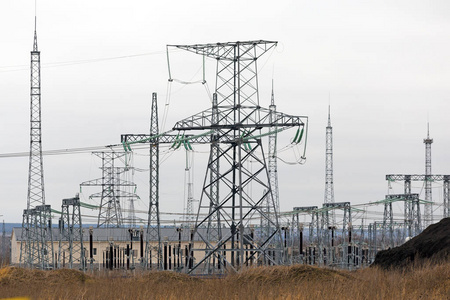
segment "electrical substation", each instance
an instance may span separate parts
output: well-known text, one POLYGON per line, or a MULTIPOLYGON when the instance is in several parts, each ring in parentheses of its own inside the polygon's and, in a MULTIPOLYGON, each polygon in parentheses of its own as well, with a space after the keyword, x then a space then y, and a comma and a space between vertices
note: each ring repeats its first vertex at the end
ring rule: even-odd
POLYGON ((424 228, 450 215, 449 190, 450 175, 434 175, 431 170, 431 145, 433 141, 428 133, 425 139, 425 174, 386 174, 388 187, 397 181, 404 185, 404 193, 385 195, 382 200, 353 205, 349 202, 335 202, 333 175, 333 135, 330 106, 328 110, 328 122, 325 127, 325 192, 322 206, 311 206, 304 199, 289 211, 281 211, 278 181, 278 137, 284 133, 293 136, 289 147, 295 147, 300 155, 294 172, 302 172, 302 165, 306 160, 308 134, 308 117, 300 112, 289 114, 278 111, 272 84, 271 104, 266 109, 260 102, 258 75, 258 61, 277 46, 277 42, 263 40, 187 45, 168 45, 169 85, 173 80, 170 70, 170 49, 185 51, 216 63, 214 91, 211 95, 211 105, 198 112, 175 123, 170 130, 162 132, 159 127, 158 98, 157 93, 152 93, 149 134, 122 134, 118 144, 92 154, 101 163, 99 178, 83 181, 74 191, 82 188, 97 189, 88 197, 96 202, 80 201, 80 194, 70 193, 61 203, 61 207, 52 207, 45 202, 41 125, 41 88, 40 55, 35 28, 33 48, 31 52, 31 105, 28 195, 21 228, 14 228, 11 240, 11 262, 22 267, 43 269, 72 268, 85 271, 110 270, 167 270, 197 275, 219 275, 254 266, 304 264, 343 269, 357 269, 370 265, 379 251, 397 246, 421 233, 424 228), (206 169, 201 172, 204 179, 199 198, 195 201, 191 168, 186 164, 187 191, 185 208, 182 219, 171 224, 163 220, 160 210, 160 184, 160 147, 165 146, 171 151, 186 151, 186 156, 197 145, 204 145, 209 151, 206 169), (135 146, 146 147, 148 152, 149 196, 145 220, 137 217, 134 202, 140 199, 136 184, 128 174, 133 170, 133 150, 135 146), (442 185, 443 204, 432 200, 432 184, 442 185), (411 182, 424 183, 425 200, 412 190, 411 182), (96 224, 86 223, 84 210, 97 211, 96 224))

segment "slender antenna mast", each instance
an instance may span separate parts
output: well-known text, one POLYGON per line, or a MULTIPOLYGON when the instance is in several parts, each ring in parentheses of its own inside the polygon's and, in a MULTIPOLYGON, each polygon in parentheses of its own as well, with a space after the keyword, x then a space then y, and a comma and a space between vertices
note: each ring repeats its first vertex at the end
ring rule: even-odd
POLYGON ((431 145, 433 141, 429 134, 429 121, 427 124, 427 138, 423 140, 425 147, 425 177, 426 175, 425 182, 425 200, 428 201, 425 205, 424 214, 424 222, 426 227, 433 223, 433 213, 432 194, 432 181, 431 176, 432 172, 431 163, 431 145))
MULTIPOLYGON (((334 192, 333 169, 333 149, 332 134, 332 130, 330 112, 330 103, 328 106, 328 123, 326 129, 326 169, 325 188, 325 192, 324 203, 334 203, 334 192)), ((327 226, 335 226, 335 220, 334 211, 331 211, 332 216, 331 217, 331 224, 327 224, 327 226)))

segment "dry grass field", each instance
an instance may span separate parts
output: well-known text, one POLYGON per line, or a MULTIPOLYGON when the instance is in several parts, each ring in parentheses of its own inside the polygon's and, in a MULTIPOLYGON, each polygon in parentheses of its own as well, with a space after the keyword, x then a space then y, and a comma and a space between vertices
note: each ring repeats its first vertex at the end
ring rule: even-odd
POLYGON ((371 268, 355 271, 337 271, 300 265, 287 267, 261 267, 248 269, 220 279, 200 279, 181 274, 166 272, 154 272, 139 274, 114 273, 91 275, 72 270, 38 271, 7 267, 0 270, 0 298, 17 297, 29 297, 33 299, 450 299, 450 263, 438 265, 427 264, 402 270, 384 270, 377 268, 371 268))

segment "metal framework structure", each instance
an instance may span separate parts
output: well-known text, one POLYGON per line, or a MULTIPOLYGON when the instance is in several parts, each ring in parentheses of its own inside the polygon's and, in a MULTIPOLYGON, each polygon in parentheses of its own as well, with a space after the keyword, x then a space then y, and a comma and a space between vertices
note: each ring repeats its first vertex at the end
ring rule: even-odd
POLYGON ((319 239, 321 239, 320 229, 319 212, 317 206, 310 206, 308 207, 294 207, 293 210, 294 212, 292 216, 292 250, 294 258, 293 258, 292 262, 303 263, 305 259, 304 250, 304 235, 303 233, 304 225, 300 224, 299 213, 308 213, 311 217, 311 221, 308 226, 308 234, 309 244, 320 244, 319 239), (297 234, 298 236, 298 240, 294 239, 297 234))
POLYGON ((121 174, 130 169, 127 166, 123 167, 117 167, 117 160, 125 157, 128 153, 124 152, 93 152, 93 154, 102 159, 102 177, 97 179, 92 180, 81 183, 80 186, 98 186, 102 187, 102 191, 98 193, 91 195, 90 198, 100 198, 100 204, 98 218, 97 227, 120 227, 123 223, 121 204, 121 199, 126 198, 139 198, 136 194, 125 191, 122 188, 129 187, 135 188, 136 184, 121 179, 121 174))
POLYGON ((193 196, 193 183, 192 178, 193 174, 192 170, 192 164, 193 162, 189 160, 189 155, 190 151, 186 150, 186 169, 185 167, 186 183, 187 194, 186 205, 186 214, 184 227, 188 227, 188 228, 194 225, 195 220, 194 211, 194 204, 195 200, 193 196))
MULTIPOLYGON (((333 142, 331 121, 330 114, 330 105, 328 108, 328 124, 326 128, 326 148, 325 171, 325 190, 324 203, 334 203, 334 193, 333 170, 333 142)), ((330 222, 325 225, 328 227, 335 226, 336 221, 334 211, 331 211, 331 215, 330 222)))
MULTIPOLYGON (((389 182, 400 181, 404 181, 404 194, 411 194, 411 181, 432 182, 443 182, 443 217, 450 217, 450 196, 449 192, 450 180, 450 175, 415 174, 411 175, 395 174, 388 174, 385 179, 389 182)), ((410 203, 405 202, 405 216, 412 209, 409 207, 410 203)), ((433 203, 425 199, 424 204, 425 208, 433 203)), ((424 221, 424 226, 427 226, 424 221)))
POLYGON ((411 238, 419 234, 422 230, 421 226, 420 203, 419 195, 417 194, 405 193, 407 194, 394 194, 386 195, 386 199, 379 202, 380 203, 384 203, 383 227, 382 236, 382 242, 384 247, 396 247, 394 239, 394 220, 392 203, 402 201, 405 203, 404 227, 406 236, 402 236, 403 240, 407 237, 411 238))
POLYGON ((342 230, 341 234, 342 238, 342 257, 344 258, 341 262, 342 266, 347 264, 345 261, 349 254, 348 244, 351 242, 351 236, 350 232, 352 228, 352 210, 350 202, 336 202, 334 203, 323 203, 322 214, 321 230, 322 234, 322 243, 319 245, 325 245, 329 249, 324 255, 323 250, 319 252, 319 257, 320 261, 324 261, 324 264, 328 264, 332 265, 336 263, 335 256, 334 233, 336 229, 336 226, 329 226, 330 222, 330 215, 335 217, 335 210, 339 209, 343 211, 342 230))
POLYGON ((278 132, 291 127, 304 127, 302 117, 292 116, 262 108, 259 103, 257 68, 258 58, 271 49, 276 46, 276 42, 260 40, 256 41, 189 45, 170 45, 170 46, 215 59, 217 63, 215 92, 217 95, 216 106, 213 100, 213 107, 176 123, 173 129, 181 132, 193 130, 199 130, 211 132, 212 143, 208 165, 199 206, 199 212, 193 234, 193 239, 198 238, 204 243, 204 247, 192 250, 205 252, 204 258, 197 262, 188 272, 196 272, 197 267, 207 265, 205 272, 213 271, 207 266, 212 259, 218 262, 217 270, 226 268, 237 269, 241 266, 255 261, 277 263, 281 262, 283 249, 273 249, 272 253, 278 253, 275 259, 266 251, 276 235, 281 237, 275 203, 270 203, 275 216, 271 216, 263 211, 264 201, 268 195, 274 201, 273 188, 270 183, 265 157, 261 142, 261 130, 265 128, 278 132), (260 240, 252 239, 246 229, 250 228, 252 218, 260 220, 260 217, 266 219, 272 229, 268 236, 260 240), (197 229, 204 227, 230 228, 229 233, 218 236, 217 240, 211 239, 210 234, 205 234, 197 229), (226 243, 230 245, 226 252, 230 253, 231 259, 224 256, 226 243), (248 162, 252 162, 252 170, 246 166, 248 162), (252 195, 246 189, 252 185, 252 195))
POLYGON ((83 243, 83 233, 81 213, 80 206, 81 202, 78 194, 73 198, 62 200, 61 212, 60 233, 58 264, 61 268, 61 251, 63 251, 63 241, 68 241, 67 249, 69 254, 69 268, 72 269, 75 263, 81 270, 85 270, 86 266, 86 261, 83 243))
POLYGON ((22 228, 22 241, 20 259, 23 264, 29 267, 37 266, 43 268, 49 267, 48 253, 46 235, 47 225, 46 214, 46 210, 40 210, 39 207, 45 206, 44 178, 43 173, 42 142, 41 129, 41 89, 40 66, 40 51, 38 50, 36 24, 36 16, 33 45, 33 49, 31 52, 31 81, 30 98, 31 102, 30 107, 30 143, 29 162, 28 183, 27 208, 24 210, 22 228))
POLYGON ((150 171, 149 188, 149 209, 147 229, 146 235, 147 239, 145 254, 145 267, 152 267, 152 259, 155 258, 157 263, 157 269, 161 271, 163 262, 162 259, 162 249, 160 229, 159 198, 159 134, 158 117, 157 98, 157 94, 153 92, 152 97, 151 112, 150 135, 151 139, 150 148, 150 162, 149 167, 150 171), (150 241, 156 241, 156 246, 151 249, 150 241))
MULTIPOLYGON (((270 199, 271 195, 269 193, 269 197, 267 197, 267 203, 266 207, 269 209, 268 214, 271 215, 270 208, 271 207, 270 203, 274 203, 276 213, 279 215, 280 211, 279 193, 278 184, 277 161, 277 132, 276 130, 271 134, 269 136, 269 145, 268 166, 268 170, 269 174, 270 184, 272 188, 272 195, 273 199, 270 199)), ((272 85, 271 104, 269 108, 271 112, 270 119, 271 123, 275 118, 276 106, 274 100, 273 82, 272 85)))
POLYGON ((429 125, 428 123, 427 133, 427 137, 423 141, 425 145, 425 175, 427 176, 425 179, 425 199, 428 203, 425 204, 424 211, 424 222, 426 227, 433 223, 433 212, 432 189, 432 182, 429 177, 432 173, 431 156, 431 144, 433 143, 433 139, 430 138, 429 133, 429 125))

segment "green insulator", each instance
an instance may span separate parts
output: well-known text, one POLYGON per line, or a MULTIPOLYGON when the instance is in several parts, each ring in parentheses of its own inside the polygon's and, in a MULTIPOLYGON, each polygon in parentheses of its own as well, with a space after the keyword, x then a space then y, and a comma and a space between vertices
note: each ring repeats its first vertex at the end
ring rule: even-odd
POLYGON ((296 143, 296 141, 298 137, 300 130, 300 128, 298 128, 298 129, 292 142, 292 143, 296 143))
POLYGON ((302 139, 304 132, 304 127, 302 127, 302 129, 300 133, 299 137, 296 143, 299 144, 302 139))

